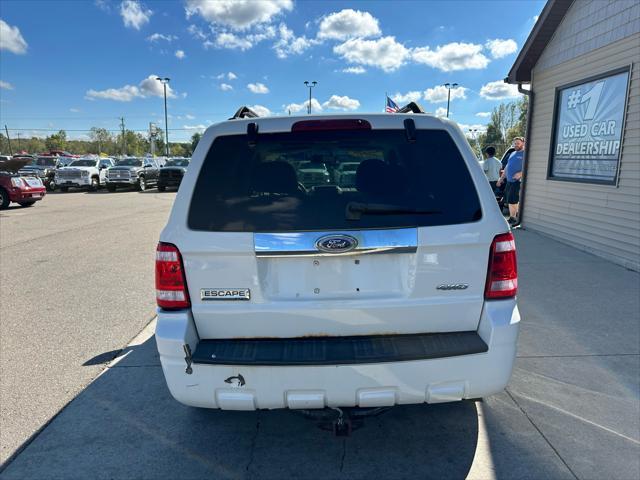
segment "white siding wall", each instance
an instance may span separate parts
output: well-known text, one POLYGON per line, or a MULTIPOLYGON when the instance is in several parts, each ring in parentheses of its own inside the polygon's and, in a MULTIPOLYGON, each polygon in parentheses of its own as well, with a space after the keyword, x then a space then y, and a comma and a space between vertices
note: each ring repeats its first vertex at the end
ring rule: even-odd
POLYGON ((545 50, 533 71, 532 89, 535 93, 531 133, 528 143, 528 170, 523 225, 527 228, 544 232, 559 239, 636 270, 640 270, 640 3, 621 1, 598 1, 576 0, 545 50), (607 186, 546 180, 552 131, 555 91, 557 87, 615 69, 633 63, 621 157, 619 186, 607 186), (624 33, 621 37, 617 29, 621 29, 624 33), (605 11, 605 17, 598 13, 605 11))

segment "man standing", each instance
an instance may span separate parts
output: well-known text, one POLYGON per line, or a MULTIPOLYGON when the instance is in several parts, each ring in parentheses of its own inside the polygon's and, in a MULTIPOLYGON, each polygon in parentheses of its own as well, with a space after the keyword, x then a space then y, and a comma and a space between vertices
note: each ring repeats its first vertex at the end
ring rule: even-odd
POLYGON ((500 178, 500 171, 502 167, 501 162, 495 156, 496 149, 492 146, 489 146, 484 150, 485 158, 484 162, 482 162, 483 169, 492 189, 495 193, 497 185, 497 182, 500 178))
POLYGON ((514 152, 509 157, 507 165, 501 177, 496 184, 500 186, 506 179, 505 200, 508 205, 510 217, 508 221, 510 225, 514 225, 518 223, 518 214, 520 187, 520 183, 522 176, 525 143, 523 137, 516 137, 513 141, 514 152))

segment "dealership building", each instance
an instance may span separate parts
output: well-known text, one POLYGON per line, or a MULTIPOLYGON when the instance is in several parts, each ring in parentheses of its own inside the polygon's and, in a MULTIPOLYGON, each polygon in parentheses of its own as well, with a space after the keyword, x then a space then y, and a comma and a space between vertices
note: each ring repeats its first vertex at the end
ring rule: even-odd
POLYGON ((505 81, 519 85, 519 89, 530 97, 524 176, 522 187, 521 225, 528 230, 537 231, 635 270, 640 270, 640 2, 633 0, 549 0, 545 6, 505 81))

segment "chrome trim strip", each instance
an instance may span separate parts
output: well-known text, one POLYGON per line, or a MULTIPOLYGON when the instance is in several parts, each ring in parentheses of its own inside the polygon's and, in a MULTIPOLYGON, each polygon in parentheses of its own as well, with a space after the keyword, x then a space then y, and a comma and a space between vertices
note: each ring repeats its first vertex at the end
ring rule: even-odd
POLYGON ((326 256, 338 256, 372 254, 400 254, 415 253, 417 249, 418 228, 407 228, 405 229, 343 231, 292 232, 288 233, 254 233, 254 249, 257 257, 326 256), (349 251, 339 253, 323 252, 318 250, 316 244, 319 239, 329 235, 346 235, 357 239, 357 247, 349 251))

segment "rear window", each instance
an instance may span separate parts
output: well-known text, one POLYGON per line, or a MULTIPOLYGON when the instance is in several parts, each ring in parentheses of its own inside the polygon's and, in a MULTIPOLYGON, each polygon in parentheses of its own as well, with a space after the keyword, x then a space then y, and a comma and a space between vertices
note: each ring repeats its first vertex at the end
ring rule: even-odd
POLYGON ((326 131, 260 134, 255 145, 249 146, 246 135, 222 136, 215 140, 205 159, 196 182, 188 216, 189 229, 205 231, 267 232, 399 228, 467 223, 479 220, 482 216, 479 199, 464 160, 450 135, 445 130, 417 130, 415 143, 408 142, 404 130, 362 130, 358 131, 326 131))

